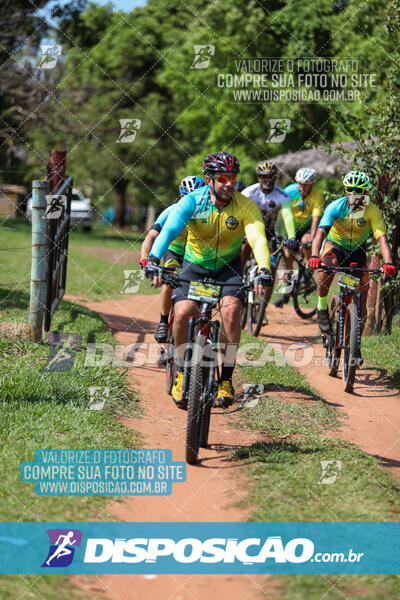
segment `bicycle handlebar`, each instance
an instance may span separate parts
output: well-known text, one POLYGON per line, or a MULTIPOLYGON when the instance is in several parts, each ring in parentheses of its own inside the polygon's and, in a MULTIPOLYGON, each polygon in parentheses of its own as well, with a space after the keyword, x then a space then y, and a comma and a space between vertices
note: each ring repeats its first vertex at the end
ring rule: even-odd
POLYGON ((366 267, 343 267, 335 266, 323 265, 317 270, 329 273, 347 271, 351 272, 360 271, 366 272, 381 276, 384 274, 380 269, 374 268, 375 269, 370 269, 366 267))
MULTIPOLYGON (((179 275, 175 275, 172 270, 160 266, 162 282, 167 284, 174 288, 179 286, 181 282, 182 283, 190 283, 194 280, 181 278, 179 275)), ((238 283, 232 283, 222 282, 215 280, 211 278, 203 278, 202 283, 221 286, 222 288, 223 286, 230 287, 228 286, 234 287, 238 286, 238 283)), ((242 287, 249 289, 253 287, 253 283, 247 282, 243 278, 242 283, 242 287)))

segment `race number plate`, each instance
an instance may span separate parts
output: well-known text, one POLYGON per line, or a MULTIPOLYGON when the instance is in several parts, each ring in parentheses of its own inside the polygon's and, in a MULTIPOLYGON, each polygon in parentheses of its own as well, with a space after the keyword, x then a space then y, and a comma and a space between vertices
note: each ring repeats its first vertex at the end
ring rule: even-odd
POLYGON ((345 273, 340 273, 340 277, 338 281, 339 286, 346 287, 350 289, 354 289, 358 288, 360 283, 360 279, 349 274, 345 273))
POLYGON ((210 284, 206 284, 202 282, 192 281, 189 288, 188 299, 213 304, 217 302, 220 294, 221 286, 217 285, 210 284))

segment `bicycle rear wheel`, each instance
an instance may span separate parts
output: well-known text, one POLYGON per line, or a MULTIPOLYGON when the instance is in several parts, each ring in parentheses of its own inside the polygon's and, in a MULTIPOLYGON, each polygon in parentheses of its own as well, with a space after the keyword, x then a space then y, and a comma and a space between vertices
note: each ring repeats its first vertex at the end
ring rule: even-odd
POLYGON ((354 303, 350 303, 347 308, 344 324, 344 343, 345 345, 343 367, 343 374, 344 388, 346 392, 352 392, 354 384, 356 369, 357 369, 359 352, 358 339, 358 314, 356 305, 354 303))
POLYGON ((316 275, 308 269, 300 268, 299 271, 298 277, 294 284, 292 293, 294 309, 299 316, 305 319, 310 318, 315 315, 317 309, 316 305, 316 300, 313 296, 317 289, 316 275))
POLYGON ((329 376, 335 377, 339 368, 341 351, 338 345, 339 330, 338 307, 338 300, 336 296, 332 296, 329 308, 329 315, 331 326, 331 330, 327 345, 326 356, 328 360, 328 372, 329 376))
POLYGON ((186 432, 186 442, 185 449, 186 461, 190 464, 195 464, 198 459, 203 412, 202 400, 202 396, 204 388, 202 360, 203 360, 206 337, 203 335, 197 335, 194 340, 191 364, 191 370, 188 395, 188 408, 186 432))

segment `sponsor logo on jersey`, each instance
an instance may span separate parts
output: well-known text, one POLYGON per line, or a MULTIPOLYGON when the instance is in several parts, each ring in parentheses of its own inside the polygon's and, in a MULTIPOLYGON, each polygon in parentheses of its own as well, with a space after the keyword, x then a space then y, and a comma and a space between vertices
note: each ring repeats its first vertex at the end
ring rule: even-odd
POLYGON ((361 217, 361 218, 356 219, 356 222, 359 227, 360 225, 360 227, 365 225, 366 224, 366 220, 365 219, 361 217))
POLYGON ((239 221, 233 216, 229 216, 225 221, 226 226, 229 230, 233 230, 237 228, 239 224, 239 221))

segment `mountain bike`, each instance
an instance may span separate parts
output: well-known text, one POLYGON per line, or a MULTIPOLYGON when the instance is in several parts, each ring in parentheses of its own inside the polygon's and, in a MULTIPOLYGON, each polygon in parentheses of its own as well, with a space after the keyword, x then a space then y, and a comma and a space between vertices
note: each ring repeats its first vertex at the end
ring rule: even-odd
MULTIPOLYGON (((184 357, 184 371, 182 401, 183 406, 187 404, 187 418, 185 448, 186 461, 190 464, 195 464, 198 459, 199 447, 207 447, 212 407, 216 405, 217 390, 220 379, 218 364, 218 340, 220 329, 220 321, 212 318, 212 313, 219 301, 222 287, 227 286, 237 286, 237 284, 221 282, 208 278, 201 281, 191 281, 162 272, 162 281, 175 288, 181 282, 190 282, 188 298, 200 304, 199 317, 189 317, 187 342, 184 357)), ((248 292, 252 289, 253 284, 243 280, 242 287, 248 292)))
POLYGON ((373 269, 361 268, 355 263, 347 267, 322 266, 322 270, 329 274, 339 273, 338 284, 341 292, 332 296, 329 307, 330 331, 322 334, 322 342, 325 349, 328 363, 328 374, 333 377, 337 374, 340 364, 341 351, 344 350, 343 359, 343 373, 344 391, 351 393, 353 389, 357 367, 361 365, 361 332, 362 318, 361 313, 362 285, 360 277, 355 276, 361 271, 370 273, 376 276, 382 276, 380 269, 373 269))
MULTIPOLYGON (((311 298, 312 294, 317 291, 317 283, 314 272, 306 266, 304 258, 299 256, 293 251, 288 249, 290 253, 297 265, 297 269, 293 272, 286 270, 283 276, 286 280, 284 293, 282 295, 287 303, 290 296, 293 298, 294 309, 299 316, 305 319, 310 318, 316 314, 316 303, 311 298)), ((265 321, 265 312, 268 304, 267 295, 267 289, 264 290, 262 298, 257 297, 253 288, 246 296, 244 314, 242 320, 242 329, 246 329, 247 333, 256 337, 258 336, 265 321)), ((278 234, 275 234, 275 241, 281 245, 272 254, 275 258, 277 267, 284 254, 283 249, 286 245, 287 240, 278 234)), ((250 260, 245 272, 246 281, 251 283, 257 273, 257 265, 253 256, 250 260)))

